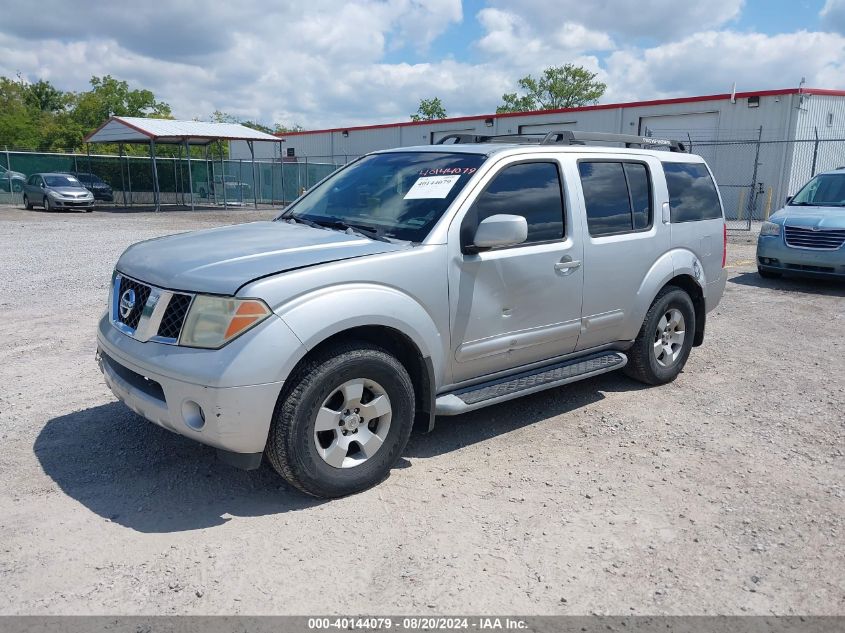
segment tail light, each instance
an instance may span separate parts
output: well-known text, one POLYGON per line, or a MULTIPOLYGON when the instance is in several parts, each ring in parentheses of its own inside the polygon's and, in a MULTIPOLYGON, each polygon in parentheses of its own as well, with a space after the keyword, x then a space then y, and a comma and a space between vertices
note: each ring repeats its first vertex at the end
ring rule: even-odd
POLYGON ((723 247, 722 268, 724 269, 726 264, 727 250, 727 227, 725 222, 723 225, 723 247))

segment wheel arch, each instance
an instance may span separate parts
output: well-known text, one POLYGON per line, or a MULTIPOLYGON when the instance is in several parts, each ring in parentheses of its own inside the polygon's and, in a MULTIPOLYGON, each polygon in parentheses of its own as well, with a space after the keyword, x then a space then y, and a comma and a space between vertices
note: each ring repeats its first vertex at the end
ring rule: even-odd
POLYGON ((675 286, 685 291, 690 297, 694 306, 695 316, 695 329, 693 341, 693 346, 699 346, 703 343, 706 317, 705 299, 703 290, 701 286, 691 275, 685 274, 680 274, 675 276, 666 283, 661 290, 668 286, 675 286))
MULTIPOLYGON (((646 275, 638 291, 638 302, 636 318, 632 320, 631 326, 639 329, 646 314, 657 296, 665 287, 672 285, 684 290, 690 297, 694 305, 696 322, 693 345, 700 346, 703 341, 706 320, 705 281, 703 274, 703 266, 697 256, 689 249, 673 249, 662 256, 654 263, 646 275)), ((637 333, 632 329, 633 335, 637 333)))
POLYGON ((326 352, 342 343, 355 342, 365 342, 382 348, 396 358, 407 370, 414 387, 415 404, 414 430, 428 432, 434 427, 434 418, 436 385, 433 362, 429 356, 425 356, 410 336, 393 327, 384 325, 363 325, 348 328, 334 333, 313 346, 309 346, 309 351, 299 360, 291 371, 290 376, 296 375, 300 367, 313 357, 326 352))

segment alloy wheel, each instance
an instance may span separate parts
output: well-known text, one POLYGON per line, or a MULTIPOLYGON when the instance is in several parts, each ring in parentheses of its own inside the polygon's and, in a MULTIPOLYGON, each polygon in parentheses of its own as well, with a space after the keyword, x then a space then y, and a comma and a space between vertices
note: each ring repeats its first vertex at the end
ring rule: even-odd
POLYGON ((675 363, 681 354, 685 337, 685 322, 682 312, 676 308, 669 308, 658 322, 653 343, 653 350, 656 361, 661 367, 670 367, 675 363))
POLYGON ((374 381, 364 378, 357 378, 345 382, 339 386, 325 399, 316 416, 314 430, 314 439, 317 452, 326 463, 336 468, 349 468, 361 465, 376 454, 384 442, 390 428, 392 412, 390 400, 384 388, 374 381))

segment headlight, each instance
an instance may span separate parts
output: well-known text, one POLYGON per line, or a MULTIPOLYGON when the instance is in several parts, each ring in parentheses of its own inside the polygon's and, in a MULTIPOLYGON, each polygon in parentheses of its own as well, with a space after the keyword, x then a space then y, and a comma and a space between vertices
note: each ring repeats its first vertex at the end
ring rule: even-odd
POLYGON ((766 221, 762 224, 760 232, 760 236, 776 236, 780 235, 780 225, 775 223, 766 221))
POLYGON ((273 312, 263 301, 255 299, 242 299, 201 295, 196 295, 188 312, 179 342, 182 345, 196 347, 216 349, 221 347, 266 319, 273 312))

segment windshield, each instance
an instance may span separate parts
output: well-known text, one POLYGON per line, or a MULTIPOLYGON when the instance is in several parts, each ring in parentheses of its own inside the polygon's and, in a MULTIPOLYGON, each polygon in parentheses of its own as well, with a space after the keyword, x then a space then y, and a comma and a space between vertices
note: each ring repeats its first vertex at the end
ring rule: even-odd
POLYGON ((421 242, 486 158, 482 155, 462 153, 416 152, 392 152, 367 156, 333 175, 282 214, 279 219, 291 218, 340 228, 344 225, 375 232, 381 236, 414 242, 421 242))
POLYGON ((804 186, 793 198, 788 205, 793 206, 845 206, 845 171, 844 173, 822 174, 815 177, 804 186))
POLYGON ((81 188, 82 186, 78 180, 74 176, 52 175, 48 175, 44 177, 45 184, 50 187, 75 188, 81 188))

